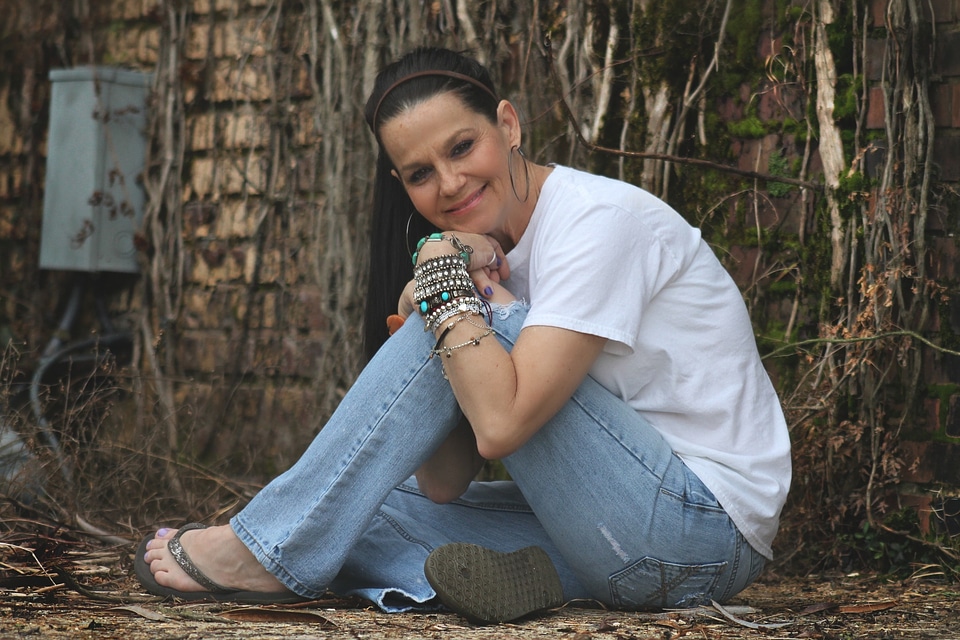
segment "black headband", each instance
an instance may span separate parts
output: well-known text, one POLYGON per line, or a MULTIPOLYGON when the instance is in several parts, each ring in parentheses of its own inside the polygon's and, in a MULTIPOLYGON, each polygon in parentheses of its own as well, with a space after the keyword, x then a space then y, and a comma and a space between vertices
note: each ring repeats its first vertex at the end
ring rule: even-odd
POLYGON ((462 80, 478 87, 487 93, 497 102, 499 102, 497 95, 484 83, 470 76, 456 72, 443 70, 428 70, 410 74, 400 79, 387 88, 381 97, 377 104, 372 116, 371 126, 375 132, 379 112, 382 105, 387 96, 399 86, 407 82, 420 77, 431 76, 436 76, 449 77, 462 80))

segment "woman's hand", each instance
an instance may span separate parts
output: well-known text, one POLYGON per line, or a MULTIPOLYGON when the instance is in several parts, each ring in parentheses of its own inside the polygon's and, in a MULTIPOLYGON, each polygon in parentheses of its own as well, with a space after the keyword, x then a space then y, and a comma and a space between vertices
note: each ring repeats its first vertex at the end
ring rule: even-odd
MULTIPOLYGON (((509 278, 509 268, 503 250, 498 242, 490 236, 461 232, 443 232, 444 238, 454 238, 466 247, 470 248, 469 254, 470 260, 466 270, 472 274, 483 269, 491 280, 495 276, 495 283, 509 278)), ((458 252, 454 243, 449 240, 425 242, 418 251, 418 263, 431 258, 458 252)))
POLYGON ((404 288, 398 302, 398 315, 405 319, 413 313, 416 307, 416 303, 414 299, 414 289, 416 284, 415 280, 411 279, 404 288))
MULTIPOLYGON (((493 303, 506 304, 514 300, 514 296, 505 288, 500 283, 509 277, 509 267, 500 244, 494 239, 484 235, 456 232, 445 232, 444 236, 455 237, 465 246, 471 247, 470 262, 467 268, 477 290, 483 298, 493 303)), ((418 253, 418 262, 431 258, 453 253, 457 250, 450 241, 425 242, 418 253)), ((404 320, 416 310, 414 296, 415 280, 411 280, 406 285, 399 299, 397 315, 404 320)))
POLYGON ((515 300, 514 295, 499 283, 499 273, 485 268, 476 271, 470 272, 471 277, 477 290, 483 298, 492 303, 503 304, 507 304, 515 300))

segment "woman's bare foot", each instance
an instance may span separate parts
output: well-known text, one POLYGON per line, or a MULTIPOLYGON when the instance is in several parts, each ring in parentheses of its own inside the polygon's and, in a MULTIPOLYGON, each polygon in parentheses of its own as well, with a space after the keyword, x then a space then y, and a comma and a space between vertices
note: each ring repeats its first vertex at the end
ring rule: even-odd
MULTIPOLYGON (((215 583, 227 588, 245 591, 268 593, 290 593, 288 589, 263 567, 228 525, 186 531, 180 539, 183 549, 200 571, 215 583)), ((144 557, 157 583, 168 588, 186 592, 199 592, 207 590, 184 572, 168 548, 168 542, 176 534, 176 530, 160 529, 154 538, 147 543, 147 551, 144 557)))

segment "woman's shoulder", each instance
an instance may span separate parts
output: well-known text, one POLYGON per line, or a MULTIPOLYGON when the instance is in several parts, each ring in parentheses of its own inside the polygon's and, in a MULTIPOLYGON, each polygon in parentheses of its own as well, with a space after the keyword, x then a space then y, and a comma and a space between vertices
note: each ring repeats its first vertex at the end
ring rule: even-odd
POLYGON ((690 225, 679 213, 663 200, 638 186, 624 181, 568 167, 557 165, 545 184, 543 195, 547 196, 545 206, 548 213, 547 218, 552 218, 557 224, 575 224, 580 221, 595 225, 599 220, 606 219, 615 224, 651 229, 661 228, 690 229, 690 225))
POLYGON ((651 193, 638 186, 625 181, 561 165, 554 165, 554 169, 545 186, 551 190, 553 196, 551 200, 554 205, 568 208, 574 202, 578 202, 585 206, 618 209, 634 213, 654 209, 660 209, 673 212, 671 207, 651 193))
POLYGON ((673 256, 677 264, 686 263, 698 254, 701 237, 700 230, 692 225, 667 203, 642 188, 623 181, 557 165, 550 178, 555 179, 546 209, 543 213, 538 235, 543 243, 554 245, 558 238, 574 239, 579 244, 595 243, 608 247, 612 255, 622 251, 642 251, 640 247, 659 247, 661 251, 673 256))

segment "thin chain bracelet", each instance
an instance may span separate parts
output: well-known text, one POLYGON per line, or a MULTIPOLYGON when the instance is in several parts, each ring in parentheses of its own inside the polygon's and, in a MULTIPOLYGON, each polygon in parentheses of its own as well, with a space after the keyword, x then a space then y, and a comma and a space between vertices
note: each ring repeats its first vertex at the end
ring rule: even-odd
POLYGON ((441 349, 443 342, 448 334, 461 322, 465 321, 473 327, 483 330, 489 329, 488 325, 477 323, 471 319, 474 314, 478 316, 481 314, 474 312, 467 312, 469 313, 464 313, 446 325, 446 326, 441 334, 437 339, 435 344, 431 352, 432 353, 441 349))
POLYGON ((435 356, 440 356, 442 355, 448 358, 452 357, 452 352, 472 345, 479 346, 481 340, 495 332, 492 328, 488 328, 485 332, 478 336, 473 337, 471 340, 457 345, 431 350, 430 355, 431 360, 435 356))

